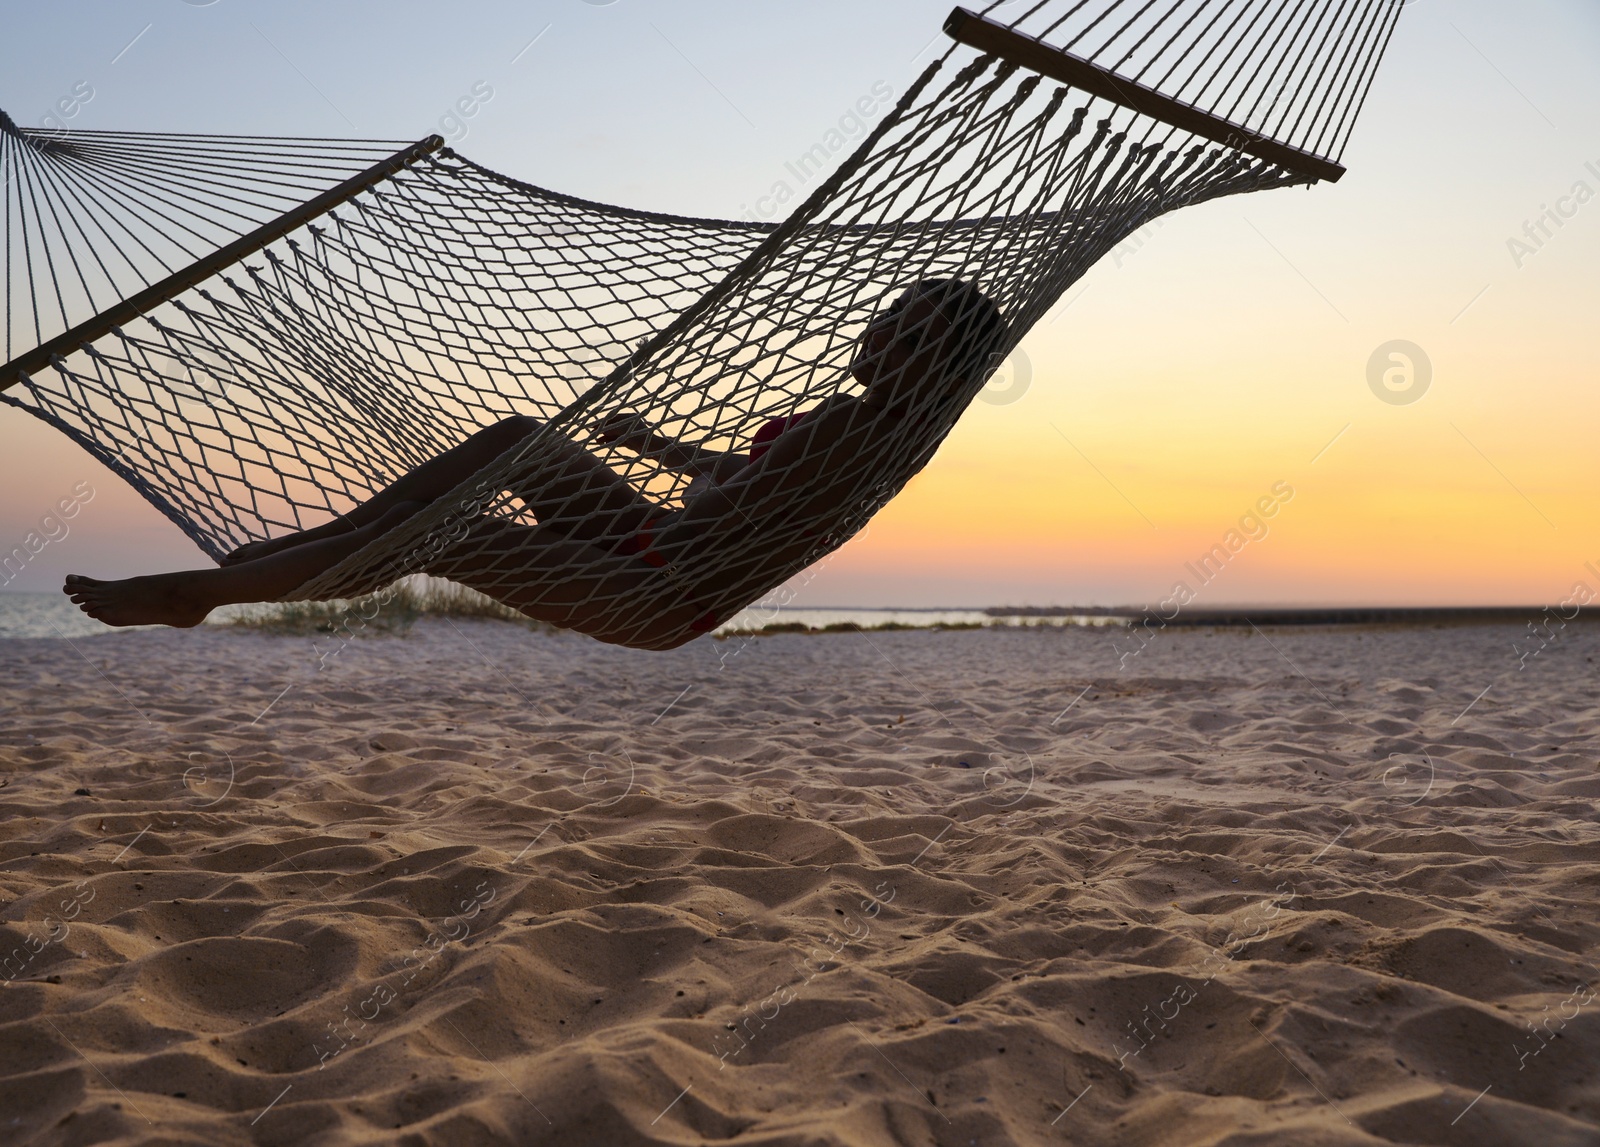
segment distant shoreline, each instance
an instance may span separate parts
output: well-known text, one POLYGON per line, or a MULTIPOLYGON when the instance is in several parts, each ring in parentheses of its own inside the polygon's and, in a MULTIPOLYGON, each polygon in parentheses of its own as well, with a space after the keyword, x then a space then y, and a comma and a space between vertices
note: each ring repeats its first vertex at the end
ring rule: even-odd
MULTIPOLYGON (((1197 627, 1389 625, 1400 624, 1483 624, 1520 623, 1541 618, 1546 606, 1437 607, 1237 607, 1183 610, 1171 618, 1163 617, 1151 609, 1103 607, 994 607, 981 611, 993 617, 1102 617, 1123 619, 1135 624, 1148 617, 1164 625, 1197 627)), ((1581 613, 1573 620, 1587 620, 1595 615, 1581 613)))
MULTIPOLYGON (((1419 607, 1415 606, 1236 606, 1182 609, 1169 616, 1157 609, 1123 606, 862 607, 789 605, 771 610, 757 604, 718 628, 717 637, 867 631, 950 631, 1001 628, 1225 629, 1276 628, 1432 627, 1487 625, 1535 626, 1552 620, 1548 606, 1419 607)), ((433 615, 484 618, 527 624, 518 614, 447 582, 420 588, 388 611, 379 629, 406 628, 420 618, 433 615)), ((61 635, 64 630, 86 637, 82 619, 59 595, 0 590, 0 637, 61 635)), ((239 607, 212 618, 211 625, 240 626, 273 632, 328 632, 343 616, 349 603, 239 607)), ((1584 610, 1560 622, 1589 620, 1600 613, 1584 610)))

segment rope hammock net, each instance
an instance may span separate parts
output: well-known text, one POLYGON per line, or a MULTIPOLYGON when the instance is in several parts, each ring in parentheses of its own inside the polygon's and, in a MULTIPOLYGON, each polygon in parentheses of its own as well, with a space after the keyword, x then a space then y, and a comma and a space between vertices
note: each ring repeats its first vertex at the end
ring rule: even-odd
POLYGON ((979 13, 957 9, 945 27, 953 41, 858 147, 781 225, 674 217, 578 200, 488 171, 429 138, 416 144, 24 129, 0 114, 6 309, 0 399, 47 420, 132 484, 215 560, 242 544, 329 522, 486 425, 522 415, 530 432, 471 479, 289 595, 291 601, 361 596, 416 571, 460 581, 530 614, 623 645, 667 649, 715 626, 849 539, 928 461, 967 405, 1032 325, 1105 253, 1161 213, 1231 194, 1332 180, 1404 0, 1014 0, 979 13), (812 440, 820 420, 792 417, 862 390, 852 369, 875 318, 922 363, 903 414, 875 435, 812 440), (745 454, 774 429, 783 441, 730 477, 697 462, 745 454))

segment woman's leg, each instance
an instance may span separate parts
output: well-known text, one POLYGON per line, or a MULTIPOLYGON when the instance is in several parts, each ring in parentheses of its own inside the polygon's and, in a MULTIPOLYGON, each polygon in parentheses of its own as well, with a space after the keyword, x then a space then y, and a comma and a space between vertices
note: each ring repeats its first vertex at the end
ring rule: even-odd
MULTIPOLYGON (((521 526, 494 519, 482 519, 430 564, 429 571, 476 588, 538 620, 583 632, 605 641, 642 648, 667 649, 695 636, 688 626, 701 610, 666 589, 661 571, 645 563, 543 528, 521 526)), ((422 509, 419 504, 399 503, 379 520, 346 534, 305 544, 258 560, 225 567, 107 581, 70 576, 64 590, 89 615, 113 626, 156 624, 184 627, 198 626, 212 609, 222 605, 276 600, 330 568, 422 509)), ((377 590, 377 583, 358 592, 377 590)))
POLYGON ((399 503, 374 522, 339 536, 313 541, 255 560, 217 568, 154 575, 107 582, 75 575, 67 578, 63 589, 84 612, 111 626, 150 624, 189 627, 200 624, 211 610, 221 605, 274 601, 327 570, 423 508, 421 504, 399 503))
MULTIPOLYGON (((507 479, 507 485, 532 511, 539 522, 583 541, 630 532, 662 510, 587 450, 564 436, 548 435, 535 457, 507 479)), ((460 444, 426 462, 350 512, 321 527, 240 547, 219 563, 228 567, 320 541, 343 537, 375 523, 401 505, 423 506, 435 501, 532 436, 542 425, 537 419, 517 415, 479 431, 460 444)))
POLYGON ((478 431, 457 446, 425 462, 358 507, 324 525, 278 538, 249 543, 232 551, 218 564, 228 566, 255 560, 302 545, 342 536, 378 521, 397 506, 408 503, 425 505, 451 490, 527 438, 541 425, 537 419, 516 415, 478 431))

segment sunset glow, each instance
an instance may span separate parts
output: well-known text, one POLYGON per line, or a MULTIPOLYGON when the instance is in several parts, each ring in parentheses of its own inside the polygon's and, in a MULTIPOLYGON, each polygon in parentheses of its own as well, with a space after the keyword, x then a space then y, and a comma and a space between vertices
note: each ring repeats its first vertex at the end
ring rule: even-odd
MULTIPOLYGON (((1179 212, 1139 232, 1076 285, 1023 344, 1032 381, 975 404, 932 464, 872 526, 806 583, 800 601, 813 604, 1146 604, 1169 594, 1195 556, 1208 551, 1280 482, 1296 494, 1200 595, 1206 603, 1489 603, 1557 600, 1600 554, 1593 434, 1598 419, 1594 268, 1600 261, 1600 133, 1595 130, 1600 18, 1576 0, 1538 4, 1517 13, 1481 2, 1409 8, 1345 161, 1351 172, 1340 184, 1231 199, 1179 212), (1395 339, 1423 348, 1433 373, 1426 395, 1409 405, 1382 400, 1368 383, 1373 352, 1395 339), (1521 35, 1536 7, 1537 43, 1521 35)), ((495 93, 463 128, 462 151, 514 175, 598 199, 746 218, 852 107, 881 104, 916 75, 909 58, 946 6, 902 0, 871 19, 901 39, 846 44, 821 67, 784 77, 784 93, 763 92, 739 64, 739 29, 725 24, 709 47, 726 55, 725 86, 763 128, 755 133, 690 75, 679 99, 628 114, 606 94, 555 123, 538 110, 602 30, 565 29, 570 42, 519 74, 482 65, 495 93), (665 105, 682 121, 664 128, 665 105)), ((19 545, 54 500, 86 481, 98 491, 65 540, 44 551, 6 588, 48 590, 79 566, 110 575, 192 564, 197 553, 173 526, 50 428, 8 408, 0 417, 0 541, 19 545)), ((114 73, 96 74, 79 122, 99 126, 418 136, 448 92, 407 93, 393 76, 378 93, 335 92, 359 111, 355 134, 292 75, 272 70, 274 114, 244 92, 216 98, 202 111, 162 90, 162 60, 184 48, 179 31, 156 26, 114 73)), ((65 22, 36 12, 35 58, 9 62, 10 102, 43 104, 90 69, 72 56, 65 22)), ((631 30, 612 46, 664 70, 644 31, 631 30)))

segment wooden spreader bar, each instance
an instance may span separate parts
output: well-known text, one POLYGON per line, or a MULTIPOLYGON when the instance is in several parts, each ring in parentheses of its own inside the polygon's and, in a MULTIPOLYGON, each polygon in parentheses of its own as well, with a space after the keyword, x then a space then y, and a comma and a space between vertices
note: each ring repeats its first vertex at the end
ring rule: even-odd
POLYGON ((1092 95, 1106 99, 1180 129, 1319 181, 1337 182, 1347 170, 1338 163, 1271 139, 1243 126, 1119 76, 1105 68, 963 8, 954 9, 943 28, 954 40, 1092 95))

